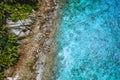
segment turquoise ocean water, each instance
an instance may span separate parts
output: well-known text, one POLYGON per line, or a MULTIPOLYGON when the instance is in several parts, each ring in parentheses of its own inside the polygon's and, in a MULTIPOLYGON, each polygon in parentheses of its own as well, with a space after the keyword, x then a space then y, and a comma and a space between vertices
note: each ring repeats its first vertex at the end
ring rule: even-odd
POLYGON ((58 47, 57 58, 59 58, 58 64, 57 65, 58 69, 52 80, 120 80, 120 0, 66 0, 66 4, 64 6, 60 28, 58 31, 57 38, 58 47))

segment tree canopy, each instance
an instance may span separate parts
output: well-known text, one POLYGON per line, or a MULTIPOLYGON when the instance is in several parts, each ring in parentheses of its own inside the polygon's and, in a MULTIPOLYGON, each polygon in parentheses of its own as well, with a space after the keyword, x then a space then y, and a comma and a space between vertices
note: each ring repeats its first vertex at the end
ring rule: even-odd
POLYGON ((13 21, 15 22, 16 21, 28 18, 29 14, 32 13, 32 9, 33 9, 37 8, 38 2, 38 0, 0 0, 0 80, 4 80, 4 72, 3 74, 4 69, 8 69, 7 68, 14 65, 17 61, 19 57, 17 50, 17 43, 16 45, 17 40, 18 40, 16 35, 12 34, 9 33, 10 29, 7 27, 6 26, 6 22, 7 18, 9 18, 13 21))

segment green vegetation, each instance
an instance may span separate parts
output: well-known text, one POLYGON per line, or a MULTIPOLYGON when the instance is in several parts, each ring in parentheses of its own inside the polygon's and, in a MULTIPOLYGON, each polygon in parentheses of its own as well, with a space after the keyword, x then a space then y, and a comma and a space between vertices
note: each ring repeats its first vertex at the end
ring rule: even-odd
POLYGON ((16 63, 17 59, 18 59, 17 48, 16 44, 17 38, 15 35, 11 34, 9 34, 9 30, 6 26, 2 25, 0 28, 0 80, 3 80, 3 70, 11 66, 16 63))
POLYGON ((9 28, 5 26, 6 22, 6 19, 10 17, 13 21, 17 21, 19 20, 28 18, 28 16, 32 11, 33 8, 36 9, 38 5, 38 1, 36 0, 0 0, 0 80, 3 80, 4 76, 3 71, 9 67, 14 65, 17 61, 19 56, 17 52, 17 43, 16 45, 17 40, 17 36, 13 35, 15 34, 10 34, 9 31, 10 29, 9 28))

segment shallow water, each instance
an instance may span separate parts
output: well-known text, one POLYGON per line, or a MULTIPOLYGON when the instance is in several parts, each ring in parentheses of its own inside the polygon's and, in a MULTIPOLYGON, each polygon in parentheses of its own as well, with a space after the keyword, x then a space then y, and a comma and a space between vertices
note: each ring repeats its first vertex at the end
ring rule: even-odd
POLYGON ((120 80, 120 0, 66 0, 66 4, 63 11, 62 16, 62 20, 60 28, 57 35, 58 50, 56 59, 59 59, 57 67, 58 69, 55 74, 52 78, 52 80, 120 80))

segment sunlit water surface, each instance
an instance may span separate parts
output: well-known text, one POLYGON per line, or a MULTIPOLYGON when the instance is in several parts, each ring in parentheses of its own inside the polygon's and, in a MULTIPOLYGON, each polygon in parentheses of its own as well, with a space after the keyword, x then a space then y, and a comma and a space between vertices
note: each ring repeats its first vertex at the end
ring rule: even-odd
POLYGON ((55 75, 50 79, 55 80, 120 80, 120 0, 66 0, 66 2, 62 15, 62 20, 60 28, 57 35, 57 41, 59 46, 58 48, 57 57, 59 60, 57 65, 58 69, 55 75))

